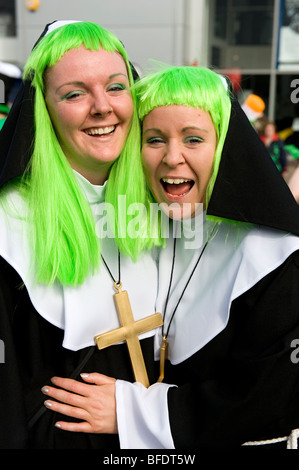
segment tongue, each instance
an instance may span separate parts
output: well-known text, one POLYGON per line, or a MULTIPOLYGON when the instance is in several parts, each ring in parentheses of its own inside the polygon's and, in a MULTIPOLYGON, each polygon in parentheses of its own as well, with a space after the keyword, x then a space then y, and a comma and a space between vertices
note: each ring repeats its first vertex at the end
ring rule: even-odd
POLYGON ((164 183, 164 187, 166 192, 174 196, 178 196, 182 195, 187 192, 191 189, 192 183, 190 182, 183 182, 185 183, 175 184, 164 183))

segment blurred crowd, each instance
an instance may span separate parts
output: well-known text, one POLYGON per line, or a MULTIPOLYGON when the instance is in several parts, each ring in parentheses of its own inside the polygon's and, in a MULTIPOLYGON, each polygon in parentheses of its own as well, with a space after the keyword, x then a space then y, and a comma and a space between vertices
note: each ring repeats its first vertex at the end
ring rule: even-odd
POLYGON ((247 98, 242 106, 243 109, 266 148, 278 170, 287 183, 299 205, 299 118, 294 118, 291 127, 278 132, 276 126, 275 122, 271 121, 264 112, 265 110, 265 104, 261 97, 251 93, 247 98))

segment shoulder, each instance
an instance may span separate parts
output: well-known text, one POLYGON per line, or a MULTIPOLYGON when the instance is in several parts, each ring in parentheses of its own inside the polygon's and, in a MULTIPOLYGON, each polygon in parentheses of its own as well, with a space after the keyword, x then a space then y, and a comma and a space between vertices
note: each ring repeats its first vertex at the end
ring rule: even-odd
POLYGON ((6 188, 2 188, 0 194, 0 209, 5 211, 9 213, 9 210, 13 208, 14 209, 24 207, 22 208, 27 207, 27 203, 25 202, 24 195, 23 197, 21 191, 17 185, 11 185, 6 188))
POLYGON ((243 241, 244 250, 248 251, 251 254, 255 253, 261 254, 261 250, 266 250, 266 252, 277 253, 282 255, 287 252, 290 254, 298 249, 299 249, 299 237, 295 235, 279 230, 274 229, 263 226, 253 226, 248 232, 244 238, 243 241))
POLYGON ((0 199, 0 225, 1 229, 0 246, 0 255, 8 262, 15 267, 19 265, 29 252, 28 232, 28 228, 30 224, 30 220, 28 206, 20 194, 16 189, 10 189, 3 194, 3 192, 0 199))
POLYGON ((241 270, 246 270, 247 279, 251 279, 250 284, 254 284, 284 264, 288 258, 293 257, 298 260, 299 242, 299 237, 289 234, 285 232, 264 227, 257 227, 254 228, 245 236, 241 246, 242 253, 241 270))
POLYGON ((280 231, 261 226, 257 226, 244 224, 224 224, 219 229, 220 238, 218 244, 218 258, 220 258, 221 251, 225 250, 229 253, 226 259, 225 270, 234 273, 233 278, 232 299, 237 297, 250 289, 260 281, 285 263, 289 258, 293 258, 298 261, 299 241, 299 237, 280 231))
POLYGON ((28 221, 29 217, 29 209, 27 204, 20 192, 17 188, 13 187, 1 192, 0 197, 0 217, 1 229, 6 225, 17 225, 24 224, 24 221, 28 221))

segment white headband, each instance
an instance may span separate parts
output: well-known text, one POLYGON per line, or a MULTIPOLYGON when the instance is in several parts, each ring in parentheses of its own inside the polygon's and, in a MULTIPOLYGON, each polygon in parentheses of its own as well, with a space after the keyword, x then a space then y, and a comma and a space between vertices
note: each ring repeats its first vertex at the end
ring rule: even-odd
POLYGON ((47 34, 51 32, 59 27, 69 24, 73 23, 82 22, 78 20, 58 20, 49 25, 46 35, 47 34))
POLYGON ((228 84, 226 78, 221 75, 218 76, 221 78, 221 79, 224 85, 226 92, 228 89, 228 84))

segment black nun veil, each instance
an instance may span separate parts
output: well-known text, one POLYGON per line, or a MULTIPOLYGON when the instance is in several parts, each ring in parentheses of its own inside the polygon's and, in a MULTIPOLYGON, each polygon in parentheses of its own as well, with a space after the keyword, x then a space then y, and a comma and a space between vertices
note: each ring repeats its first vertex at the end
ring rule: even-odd
MULTIPOLYGON (((9 114, 4 124, 2 133, 0 133, 0 187, 14 178, 23 174, 30 160, 33 148, 34 138, 34 96, 35 92, 29 80, 23 80, 21 84, 9 114)), ((42 33, 35 44, 34 47, 48 31, 49 26, 54 23, 48 23, 45 27, 42 33)))
POLYGON ((249 121, 236 98, 233 98, 230 122, 222 153, 222 156, 217 177, 207 212, 210 215, 223 217, 229 219, 262 225, 299 235, 299 209, 287 185, 276 168, 270 156, 249 121))

